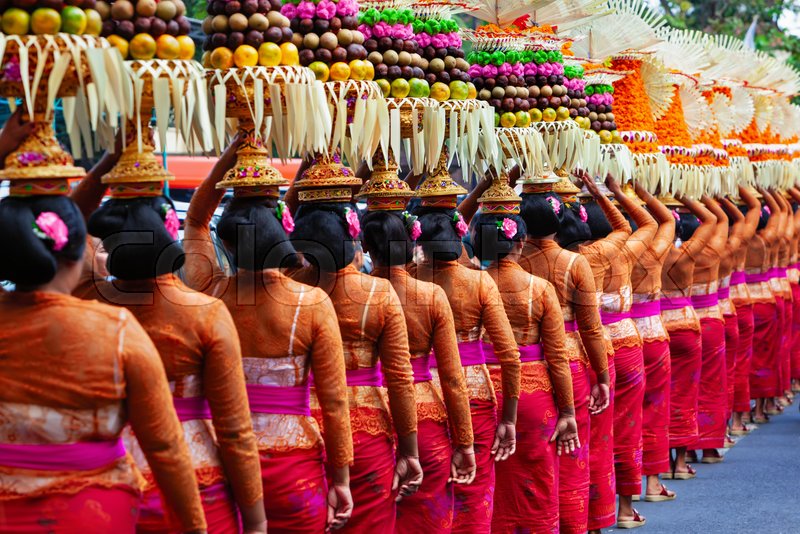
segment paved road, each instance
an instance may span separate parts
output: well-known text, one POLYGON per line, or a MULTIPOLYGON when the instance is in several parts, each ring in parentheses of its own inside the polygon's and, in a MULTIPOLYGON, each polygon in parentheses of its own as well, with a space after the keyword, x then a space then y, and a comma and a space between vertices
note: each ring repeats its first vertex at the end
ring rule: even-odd
MULTIPOLYGON (((718 464, 696 464, 697 478, 687 481, 666 481, 669 488, 677 492, 679 498, 670 502, 656 503, 636 502, 637 509, 647 517, 647 525, 634 531, 638 534, 727 534, 751 533, 766 534, 800 534, 800 414, 796 403, 781 416, 773 417, 771 421, 740 440, 735 447, 725 452, 725 462, 718 464)), ((629 530, 610 529, 605 532, 634 532, 629 530)))

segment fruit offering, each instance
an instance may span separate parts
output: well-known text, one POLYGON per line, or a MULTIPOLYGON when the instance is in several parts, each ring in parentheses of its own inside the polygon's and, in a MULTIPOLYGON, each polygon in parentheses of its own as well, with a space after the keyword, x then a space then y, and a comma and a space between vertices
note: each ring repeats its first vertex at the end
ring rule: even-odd
POLYGON ((207 7, 207 17, 203 20, 202 27, 206 37, 204 44, 203 64, 207 68, 221 69, 262 66, 299 65, 298 51, 292 40, 294 33, 290 27, 290 20, 280 12, 282 4, 281 0, 209 0, 207 7))
POLYGON ((364 46, 368 54, 367 59, 374 67, 374 78, 383 91, 385 97, 393 97, 398 98, 413 97, 417 98, 430 96, 430 84, 426 81, 424 68, 428 68, 428 61, 423 59, 419 52, 419 46, 415 38, 414 25, 417 17, 412 10, 405 6, 406 2, 391 1, 387 2, 373 2, 363 5, 358 17, 358 29, 365 37, 364 46))
POLYGON ((420 66, 430 90, 430 97, 441 102, 449 100, 464 100, 477 97, 477 90, 471 80, 469 71, 470 65, 466 60, 458 23, 452 19, 452 14, 464 10, 464 6, 456 2, 423 2, 414 6, 417 17, 413 24, 415 39, 422 60, 420 66))
POLYGON ((0 10, 2 17, 0 28, 5 35, 53 35, 59 33, 64 33, 76 35, 100 35, 102 22, 99 13, 95 10, 96 0, 5 0, 0 3, 0 10))
POLYGON ((194 58, 195 46, 189 35, 192 26, 185 15, 186 7, 182 0, 97 0, 96 8, 102 21, 102 36, 106 37, 111 44, 119 49, 124 59, 142 60, 159 59, 170 60, 181 59, 186 60, 194 58))
POLYGON ((367 59, 367 52, 364 46, 365 36, 357 29, 359 4, 356 0, 285 0, 280 12, 290 23, 289 29, 294 33, 291 41, 298 51, 298 61, 300 65, 309 67, 320 81, 370 80, 374 79, 374 67, 367 59))
POLYGON ((564 85, 567 89, 567 95, 570 99, 569 109, 571 118, 577 122, 584 129, 591 129, 591 123, 588 119, 591 110, 587 106, 588 102, 586 89, 587 83, 584 79, 585 69, 579 64, 564 64, 564 85))
POLYGON ((613 94, 614 90, 612 85, 598 84, 586 86, 586 93, 587 107, 589 111, 588 119, 591 129, 599 135, 602 143, 617 142, 612 140, 620 134, 615 134, 617 128, 613 111, 613 94))

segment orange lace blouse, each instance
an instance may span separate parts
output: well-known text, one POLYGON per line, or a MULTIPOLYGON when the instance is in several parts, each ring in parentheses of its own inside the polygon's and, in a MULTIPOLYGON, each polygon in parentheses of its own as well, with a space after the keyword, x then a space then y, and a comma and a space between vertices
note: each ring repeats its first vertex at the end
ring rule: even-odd
MULTIPOLYGON (((558 407, 562 410, 574 408, 572 381, 566 344, 566 338, 557 295, 552 284, 541 278, 529 274, 515 262, 504 258, 487 270, 498 285, 505 309, 518 346, 526 346, 541 343, 545 361, 523 362, 521 366, 521 392, 544 391, 554 393, 556 398, 558 407)), ((492 365, 489 370, 496 387, 500 387, 500 367, 492 365)))
MULTIPOLYGON (((519 351, 496 284, 490 275, 483 271, 466 267, 455 261, 448 262, 424 263, 408 267, 411 275, 423 281, 433 282, 442 287, 448 298, 455 321, 455 330, 458 342, 468 342, 480 340, 485 332, 493 346, 495 354, 502 367, 502 393, 510 398, 518 398, 520 390, 520 368, 519 351)), ((464 367, 464 371, 470 398, 495 402, 494 390, 486 365, 464 367)))
POLYGON ((449 420, 453 435, 453 443, 457 446, 472 446, 473 436, 468 394, 459 355, 453 316, 447 297, 442 288, 434 284, 414 279, 403 267, 375 267, 372 274, 390 281, 402 305, 409 339, 409 348, 412 359, 427 358, 433 348, 437 366, 432 372, 436 372, 441 389, 441 394, 432 381, 415 382, 417 410, 418 419, 430 419, 441 422, 449 420))
MULTIPOLYGON (((0 322, 5 326, 0 332, 0 441, 7 443, 60 444, 117 439, 126 425, 131 425, 167 503, 176 513, 184 530, 205 529, 205 520, 191 458, 172 404, 172 397, 162 361, 147 333, 127 310, 53 293, 30 293, 12 292, 0 295, 0 322)), ((138 491, 145 483, 129 454, 109 466, 91 471, 52 473, 0 467, 0 499, 28 498, 60 493, 76 493, 88 487, 128 487, 138 491)))
MULTIPOLYGON (((239 341, 235 326, 228 311, 220 301, 190 289, 171 273, 153 280, 98 282, 85 286, 79 297, 126 307, 140 322, 158 349, 165 367, 173 396, 178 398, 203 397, 208 401, 212 416, 213 427, 201 419, 181 422, 190 451, 199 485, 205 488, 224 480, 226 475, 237 500, 251 505, 263 499, 258 452, 251 422, 244 382, 239 341)), ((149 468, 135 437, 129 432, 125 432, 126 445, 149 481, 149 468)))
MULTIPOLYGON (((645 251, 636 258, 631 275, 631 281, 634 303, 643 303, 656 301, 661 298, 661 277, 663 264, 669 251, 673 246, 675 231, 675 224, 671 222, 660 224, 652 241, 645 251)), ((663 324, 660 313, 653 316, 634 319, 643 342, 667 341, 669 337, 663 324)))
POLYGON ((590 365, 598 375, 608 371, 608 361, 603 331, 598 308, 597 293, 591 268, 587 259, 579 254, 562 249, 554 240, 528 238, 525 243, 519 264, 525 271, 549 281, 555 288, 560 303, 563 322, 577 321, 577 332, 567 332, 566 345, 570 360, 581 360, 590 365))
MULTIPOLYGON (((352 435, 348 409, 342 342, 334 308, 329 298, 322 290, 298 283, 277 271, 270 270, 259 272, 242 271, 230 277, 219 267, 209 229, 210 220, 223 192, 204 185, 195 194, 187 214, 184 244, 186 253, 185 274, 189 286, 219 298, 227 307, 238 329, 245 380, 249 384, 291 387, 306 385, 311 369, 315 377, 315 389, 325 430, 324 440, 328 461, 338 467, 350 464, 353 460, 352 435)), ((251 416, 259 450, 284 451, 317 447, 324 441, 314 417, 298 415, 253 413, 251 416)))

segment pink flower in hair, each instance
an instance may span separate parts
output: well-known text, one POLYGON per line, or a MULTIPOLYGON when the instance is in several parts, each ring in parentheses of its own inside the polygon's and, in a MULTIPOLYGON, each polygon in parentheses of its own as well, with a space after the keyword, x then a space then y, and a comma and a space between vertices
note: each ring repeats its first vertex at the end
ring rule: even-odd
POLYGON ((53 241, 52 251, 60 251, 67 245, 69 232, 67 226, 57 213, 51 212, 42 212, 36 219, 33 226, 33 233, 42 240, 53 241))
POLYGON ((582 221, 582 222, 586 223, 588 220, 588 214, 584 206, 582 205, 581 204, 579 211, 579 216, 582 221))
POLYGON ((165 228, 170 236, 174 239, 178 239, 179 235, 180 223, 179 219, 174 209, 172 209, 167 203, 164 206, 165 211, 164 216, 164 224, 165 228))
POLYGON ((508 239, 512 239, 517 233, 517 224, 514 220, 509 218, 505 218, 502 223, 501 229, 504 234, 508 239))
POLYGON ((769 215, 771 215, 771 210, 769 206, 768 205, 764 205, 763 210, 769 215))
POLYGON ((348 224, 348 230, 351 238, 356 239, 359 235, 361 231, 360 222, 356 211, 348 207, 345 210, 345 218, 348 224))
POLYGON ((677 210, 671 210, 671 212, 673 216, 676 220, 676 221, 680 221, 680 216, 677 210))
POLYGON ((560 213, 561 209, 561 202, 556 198, 552 196, 547 196, 546 199, 550 204, 555 214, 557 215, 560 213))
POLYGON ((459 237, 463 238, 468 232, 468 227, 464 220, 462 215, 457 211, 454 216, 455 226, 456 231, 459 237))
POLYGON ((421 223, 418 220, 413 223, 410 231, 410 235, 411 239, 415 241, 418 240, 422 233, 421 227, 421 223))

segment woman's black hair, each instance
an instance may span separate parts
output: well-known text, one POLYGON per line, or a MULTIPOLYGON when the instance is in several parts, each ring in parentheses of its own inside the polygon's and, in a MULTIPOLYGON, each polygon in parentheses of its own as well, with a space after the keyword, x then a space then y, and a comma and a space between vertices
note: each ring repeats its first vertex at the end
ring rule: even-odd
POLYGON ((560 228, 557 235, 557 239, 560 246, 564 248, 568 248, 592 239, 591 230, 588 224, 582 220, 580 214, 581 204, 576 202, 574 203, 563 203, 559 214, 560 228))
POLYGON ((597 240, 605 238, 613 231, 613 227, 608 220, 602 208, 594 199, 584 205, 588 216, 587 223, 590 229, 592 240, 597 240))
POLYGON ((299 266, 299 259, 293 246, 282 225, 282 221, 278 217, 278 204, 275 198, 261 197, 234 197, 225 208, 217 226, 218 234, 233 257, 233 264, 239 269, 255 272, 271 268, 299 266))
MULTIPOLYGON (((760 215, 757 227, 757 230, 761 230, 765 228, 769 220, 770 214, 767 210, 767 205, 763 204, 761 208, 760 215)), ((750 208, 746 205, 740 205, 739 208, 742 214, 746 215, 750 208)))
POLYGON ((168 232, 165 223, 168 211, 174 209, 173 204, 163 196, 126 199, 110 199, 91 215, 88 222, 88 229, 90 234, 103 240, 104 248, 108 251, 107 268, 111 275, 122 280, 137 280, 148 279, 177 271, 183 266, 185 257, 182 245, 168 232))
POLYGON ((681 240, 684 242, 688 241, 694 234, 700 223, 699 219, 692 213, 679 212, 680 217, 679 232, 676 227, 676 235, 680 235, 681 240))
POLYGON ((420 206, 414 211, 414 215, 418 216, 422 232, 417 242, 421 246, 426 259, 433 261, 455 261, 461 256, 463 248, 462 240, 457 233, 454 220, 457 210, 444 208, 420 206))
POLYGON ((362 219, 362 227, 363 243, 370 256, 376 265, 388 267, 408 264, 413 260, 414 243, 409 234, 408 228, 401 212, 379 211, 368 211, 362 219))
POLYGON ((310 263, 325 272, 334 272, 342 269, 354 261, 356 250, 356 244, 349 233, 349 226, 346 219, 346 212, 348 208, 357 214, 359 210, 351 203, 313 203, 302 205, 298 208, 295 219, 295 230, 291 236, 293 245, 304 257, 310 263))
POLYGON ((520 216, 525 223, 528 235, 534 238, 541 238, 558 232, 560 228, 560 223, 558 215, 554 211, 552 204, 548 201, 548 197, 553 197, 561 203, 557 196, 552 193, 523 193, 520 209, 520 216))
POLYGON ((631 215, 626 211, 623 210, 622 213, 629 225, 630 225, 632 232, 636 232, 638 230, 638 226, 631 215))
POLYGON ((503 214, 478 213, 473 219, 470 226, 470 234, 475 255, 482 261, 494 262, 503 258, 511 252, 516 244, 524 240, 527 232, 525 223, 519 215, 503 214), (512 220, 516 225, 516 233, 509 239, 502 229, 504 219, 512 220))
POLYGON ((0 280, 8 280, 19 286, 38 286, 50 282, 56 275, 59 260, 76 262, 82 259, 86 243, 86 228, 83 217, 76 205, 69 198, 62 196, 33 196, 31 197, 9 197, 0 201, 0 250, 4 251, 0 264, 0 280), (46 212, 53 212, 66 224, 68 241, 59 251, 54 251, 54 243, 48 239, 43 239, 34 232, 35 222, 39 215, 46 212))

